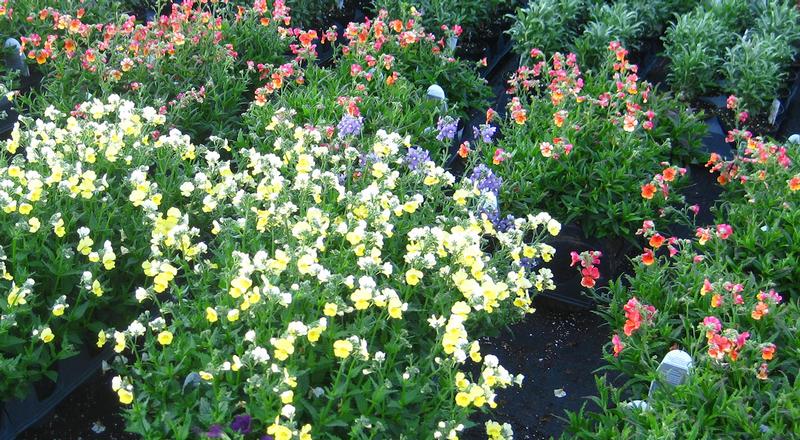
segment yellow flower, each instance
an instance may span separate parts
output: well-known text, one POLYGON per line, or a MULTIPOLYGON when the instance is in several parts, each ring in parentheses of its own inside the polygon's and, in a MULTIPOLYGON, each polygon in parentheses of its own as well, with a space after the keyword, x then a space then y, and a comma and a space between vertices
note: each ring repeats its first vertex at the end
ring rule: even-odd
POLYGON ((405 280, 407 284, 413 286, 417 285, 424 275, 421 271, 412 268, 405 273, 405 280))
POLYGON ((206 319, 211 323, 215 323, 218 319, 218 315, 215 309, 211 308, 212 307, 207 307, 206 310, 206 319))
POLYGON ((101 285, 98 280, 95 279, 92 284, 92 288, 91 291, 98 297, 102 296, 104 291, 103 290, 101 285))
POLYGON ((114 334, 115 342, 114 351, 118 353, 122 352, 125 349, 126 345, 125 334, 121 332, 117 331, 116 330, 114 334))
POLYGON ((54 335, 52 331, 48 326, 47 328, 43 329, 40 334, 40 338, 43 342, 47 343, 51 342, 54 338, 54 335))
POLYGON ((353 347, 352 343, 346 340, 338 340, 333 343, 334 353, 335 356, 343 359, 348 357, 352 351, 353 347))
POLYGON ((64 220, 60 218, 53 225, 54 232, 57 236, 58 237, 63 237, 66 233, 64 225, 64 220))
POLYGON ((234 322, 238 320, 240 315, 239 310, 237 309, 232 309, 227 312, 227 318, 229 322, 234 322))
POLYGON ((277 422, 267 428, 267 434, 272 435, 275 440, 291 440, 293 436, 292 431, 290 428, 280 425, 277 422))
POLYGON ((129 391, 125 388, 120 388, 117 392, 120 402, 121 403, 127 405, 133 402, 133 393, 129 391))
POLYGON ((464 392, 460 392, 456 394, 455 400, 458 406, 465 407, 469 406, 472 400, 472 399, 468 393, 464 392))
POLYGON ((391 298, 387 307, 390 317, 396 319, 402 319, 403 303, 397 298, 391 298))
POLYGON ((462 301, 457 301, 451 308, 451 313, 461 316, 466 317, 471 312, 471 308, 466 302, 462 301))
POLYGON ((58 317, 63 315, 66 308, 64 304, 55 304, 52 309, 52 313, 53 315, 58 317))
POLYGON ((548 221, 547 225, 547 229, 549 233, 553 236, 554 236, 558 235, 561 229, 561 224, 557 221, 554 219, 552 219, 548 221))
POLYGON ((101 348, 106 344, 107 340, 107 336, 104 330, 100 330, 98 334, 98 339, 97 344, 96 344, 98 348, 101 348))
POLYGON ((238 298, 248 290, 252 285, 252 281, 248 278, 242 277, 238 277, 231 281, 231 285, 229 293, 233 298, 238 298))
POLYGON ((201 371, 198 373, 203 380, 208 381, 212 381, 214 377, 211 373, 203 371, 201 371))
POLYGON ((173 339, 173 335, 170 331, 164 330, 158 334, 157 341, 162 345, 170 345, 173 339))
POLYGON ((326 303, 324 307, 324 311, 323 312, 325 316, 332 317, 336 316, 338 309, 338 308, 337 304, 333 303, 326 303))
POLYGON ((292 403, 294 394, 292 390, 287 390, 280 394, 281 402, 284 404, 288 404, 292 403))
POLYGON ((290 355, 294 353, 293 341, 287 338, 280 338, 273 341, 272 340, 272 344, 275 348, 275 358, 282 361, 287 359, 290 355))
POLYGON ((308 330, 307 336, 308 340, 313 343, 317 342, 321 336, 322 333, 324 329, 321 327, 315 327, 308 330))
POLYGON ((19 213, 23 215, 27 215, 32 211, 33 207, 33 206, 27 203, 21 203, 18 208, 19 213))

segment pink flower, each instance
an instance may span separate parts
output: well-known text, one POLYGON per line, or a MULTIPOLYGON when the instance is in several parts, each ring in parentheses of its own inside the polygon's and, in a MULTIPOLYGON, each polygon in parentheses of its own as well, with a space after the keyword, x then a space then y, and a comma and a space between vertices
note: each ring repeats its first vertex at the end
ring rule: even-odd
POLYGON ((735 95, 731 95, 726 99, 727 109, 733 110, 733 109, 737 108, 738 104, 738 99, 735 95))
POLYGON ((505 152, 502 148, 497 148, 494 153, 493 158, 493 164, 498 165, 504 161, 505 161, 507 157, 506 158, 505 152))
POLYGON ((731 226, 727 224, 718 224, 716 230, 717 228, 717 236, 722 239, 726 239, 731 235, 733 231, 731 226))
POLYGON ((618 357, 619 353, 624 349, 625 345, 622 343, 620 338, 618 334, 613 334, 612 339, 614 357, 618 357))

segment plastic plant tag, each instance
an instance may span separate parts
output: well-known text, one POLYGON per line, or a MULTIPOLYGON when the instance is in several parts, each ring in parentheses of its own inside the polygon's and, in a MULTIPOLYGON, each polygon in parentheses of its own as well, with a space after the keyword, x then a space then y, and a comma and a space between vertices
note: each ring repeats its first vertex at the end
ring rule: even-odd
POLYGON ((25 77, 29 76, 29 71, 21 52, 21 46, 20 42, 13 38, 7 38, 4 43, 4 49, 6 53, 5 58, 5 64, 8 69, 20 72, 20 75, 25 77))
POLYGON ((771 105, 770 112, 768 119, 768 121, 771 125, 775 125, 778 113, 779 113, 781 107, 781 103, 778 99, 774 99, 771 105))
POLYGON ((447 105, 446 96, 444 90, 437 84, 433 84, 427 88, 427 98, 441 101, 441 108, 446 111, 447 109, 447 105))
POLYGON ((458 37, 456 36, 449 36, 447 40, 447 45, 449 49, 454 50, 455 50, 456 47, 458 43, 458 37))
MULTIPOLYGON (((662 380, 669 386, 674 387, 685 383, 693 363, 691 356, 687 353, 681 350, 673 350, 666 354, 664 358, 659 365, 656 370, 662 380)), ((651 399, 656 389, 660 387, 659 380, 653 380, 647 396, 651 399)))

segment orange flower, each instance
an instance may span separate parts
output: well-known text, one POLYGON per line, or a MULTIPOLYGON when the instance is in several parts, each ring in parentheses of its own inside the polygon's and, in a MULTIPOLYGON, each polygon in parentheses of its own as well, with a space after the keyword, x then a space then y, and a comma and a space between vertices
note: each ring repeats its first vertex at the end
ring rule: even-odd
POLYGON ((655 249, 658 249, 664 243, 665 239, 663 236, 658 233, 656 233, 651 237, 649 241, 649 245, 655 249))
POLYGON ((468 141, 464 141, 460 146, 458 151, 458 155, 463 158, 467 157, 470 151, 469 145, 470 147, 470 145, 468 141))
POLYGON ((718 294, 714 294, 711 299, 711 303, 710 304, 712 308, 716 308, 722 306, 723 304, 723 298, 722 296, 718 294))
POLYGON ((403 29, 403 21, 399 20, 396 19, 389 23, 393 30, 398 33, 402 31, 403 29))
POLYGON ((769 343, 767 344, 761 348, 762 354, 762 359, 767 360, 772 360, 776 351, 776 347, 773 343, 769 343))
POLYGON ((700 292, 701 296, 705 296, 708 292, 713 292, 713 286, 711 282, 707 279, 704 279, 703 285, 700 290, 700 292))
POLYGON ((648 183, 648 184, 642 186, 641 190, 641 194, 643 198, 648 199, 652 199, 656 191, 656 187, 652 183, 648 183))
POLYGON ((768 367, 766 363, 762 363, 758 370, 757 374, 756 375, 758 379, 763 380, 767 380, 768 378, 768 367))
POLYGON ((568 113, 564 110, 560 110, 553 115, 554 124, 558 127, 562 127, 566 117, 567 117, 568 113))
POLYGON ((642 263, 647 266, 651 265, 655 262, 655 258, 654 254, 652 250, 648 248, 644 248, 644 252, 642 255, 642 263))
POLYGON ((36 60, 39 65, 44 64, 47 60, 48 57, 46 52, 42 50, 39 50, 36 55, 36 60))
POLYGON ((672 182, 674 179, 676 175, 674 168, 670 167, 665 169, 662 173, 664 180, 668 182, 672 182))
POLYGON ((796 176, 795 176, 788 180, 788 183, 790 190, 794 192, 800 190, 800 175, 796 176))
POLYGON ((69 54, 73 54, 76 49, 76 45, 75 42, 71 39, 66 39, 64 43, 64 47, 65 51, 69 54))

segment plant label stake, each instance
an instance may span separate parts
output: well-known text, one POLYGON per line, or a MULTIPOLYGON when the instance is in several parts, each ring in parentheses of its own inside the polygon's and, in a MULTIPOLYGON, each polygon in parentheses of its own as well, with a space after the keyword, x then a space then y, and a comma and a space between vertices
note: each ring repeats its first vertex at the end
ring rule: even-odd
MULTIPOLYGON (((675 387, 684 383, 688 377, 691 368, 693 364, 693 360, 689 354, 681 350, 673 350, 666 354, 656 370, 662 380, 671 387, 675 387)), ((652 380, 647 397, 651 399, 655 391, 660 387, 659 380, 652 380)))
POLYGON ((6 52, 5 57, 5 64, 8 69, 20 72, 21 76, 25 77, 29 76, 29 71, 27 65, 24 60, 21 53, 21 44, 15 38, 8 38, 3 45, 6 52))
POLYGON ((442 109, 445 111, 447 110, 447 106, 446 97, 444 90, 437 84, 432 84, 427 90, 427 96, 429 99, 440 100, 442 109))

